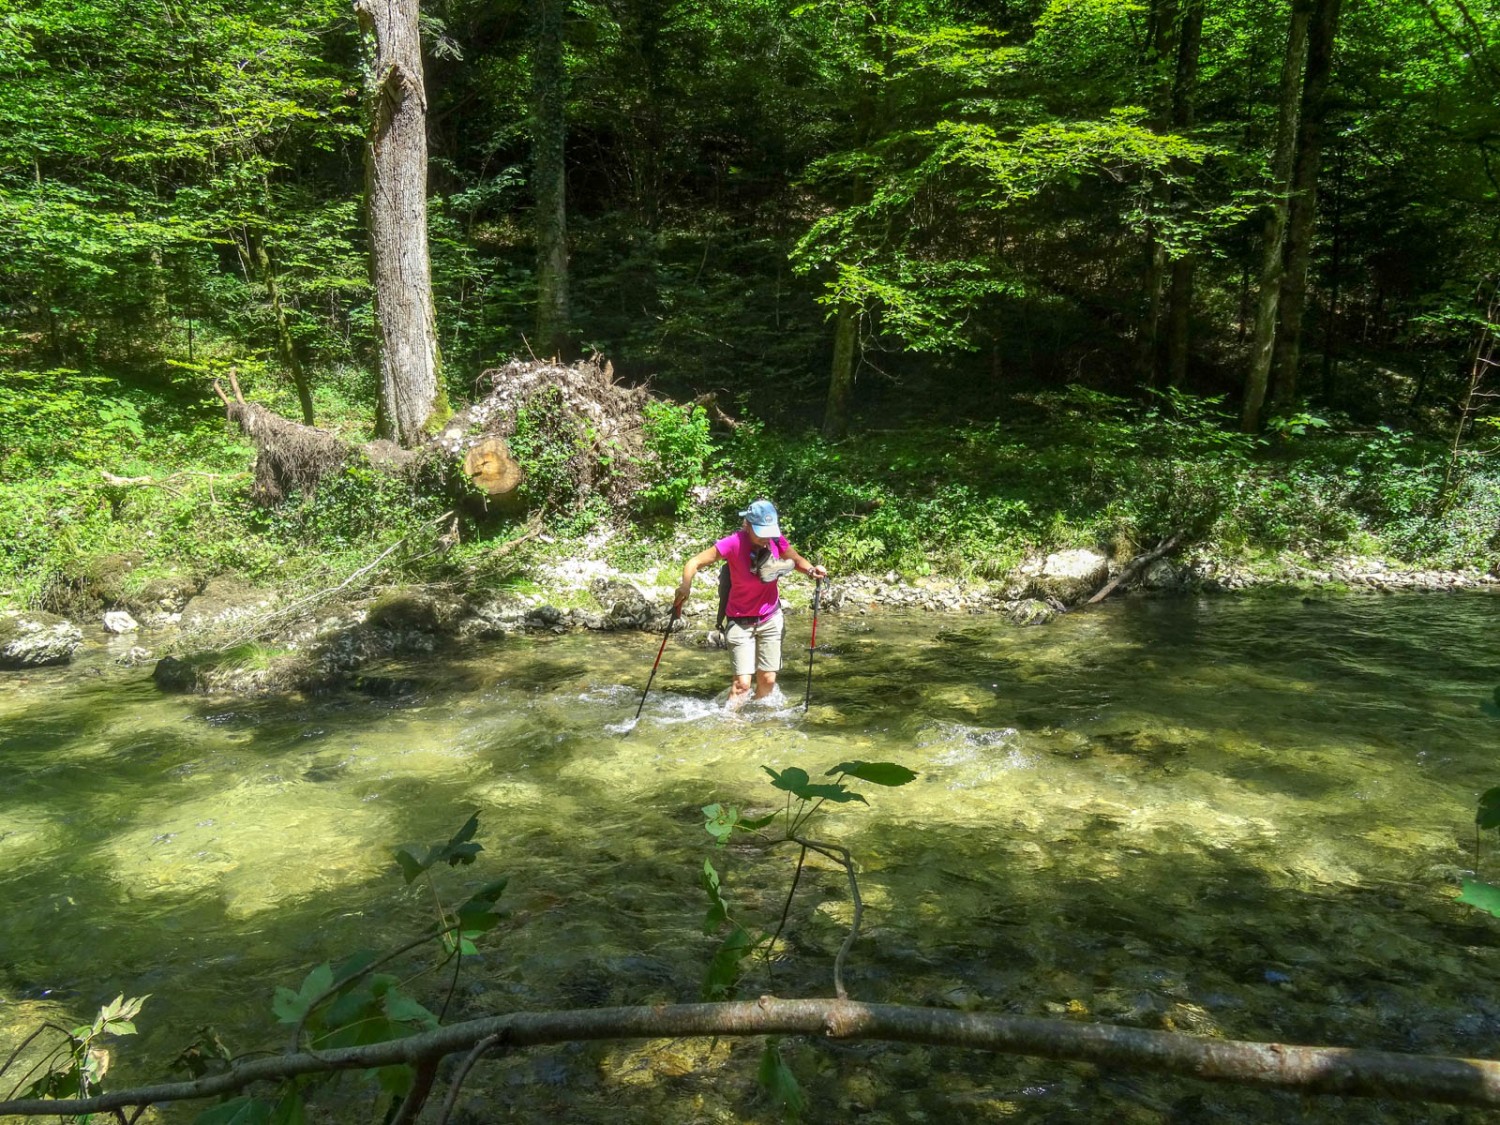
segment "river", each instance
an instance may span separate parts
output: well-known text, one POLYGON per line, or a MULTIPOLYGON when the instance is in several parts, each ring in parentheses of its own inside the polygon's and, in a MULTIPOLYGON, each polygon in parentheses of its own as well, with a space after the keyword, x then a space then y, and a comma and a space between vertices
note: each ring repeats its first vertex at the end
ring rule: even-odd
MULTIPOLYGON (((854 998, 1104 1021, 1230 1037, 1490 1057, 1500 1056, 1500 922, 1453 902, 1457 871, 1473 866, 1475 798, 1500 780, 1500 724, 1478 710, 1498 682, 1499 597, 1416 596, 1130 599, 1025 630, 984 617, 845 611, 823 615, 806 714, 806 615, 789 622, 786 705, 726 715, 713 702, 727 684, 725 655, 669 644, 639 725, 631 723, 658 642, 647 634, 511 638, 452 657, 380 669, 357 690, 296 701, 167 696, 99 650, 75 666, 0 679, 0 1047, 47 1019, 74 1027, 117 994, 148 995, 137 1038, 115 1041, 111 1087, 158 1077, 200 1026, 212 1025, 237 1052, 283 1044, 269 1013, 273 989, 355 949, 391 947, 432 919, 432 892, 404 885, 391 853, 398 844, 439 842, 478 810, 483 851, 474 866, 440 870, 436 882, 450 901, 504 873, 510 912, 465 972, 448 1018, 520 1009, 694 999, 714 941, 702 935, 701 862, 712 853, 745 917, 775 922, 795 854, 709 847, 699 808, 715 800, 765 810, 778 803, 761 766, 822 771, 848 758, 905 763, 920 777, 899 790, 858 785, 870 801, 821 812, 817 833, 854 851, 868 912, 845 974, 854 998)), ((809 1094, 809 1121, 1479 1121, 1479 1112, 1265 1093, 1083 1066, 898 1045, 788 1042, 783 1053, 809 1094)), ((467 1087, 465 1120, 627 1122, 776 1121, 754 1085, 754 1043, 595 1044, 519 1053, 482 1066, 467 1087)), ((751 973, 748 994, 825 995, 851 906, 842 874, 824 864, 802 880, 777 964, 751 973)), ((410 988, 436 1008, 444 983, 424 976, 410 988)), ((1480 868, 1500 881, 1500 856, 1480 868)))

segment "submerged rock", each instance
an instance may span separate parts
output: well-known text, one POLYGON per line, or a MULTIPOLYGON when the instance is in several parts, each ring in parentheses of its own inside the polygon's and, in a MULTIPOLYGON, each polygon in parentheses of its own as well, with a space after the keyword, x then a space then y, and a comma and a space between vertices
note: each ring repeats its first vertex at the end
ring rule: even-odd
POLYGON ((78 627, 60 616, 40 611, 0 613, 0 668, 17 669, 68 663, 82 640, 82 634, 78 627))

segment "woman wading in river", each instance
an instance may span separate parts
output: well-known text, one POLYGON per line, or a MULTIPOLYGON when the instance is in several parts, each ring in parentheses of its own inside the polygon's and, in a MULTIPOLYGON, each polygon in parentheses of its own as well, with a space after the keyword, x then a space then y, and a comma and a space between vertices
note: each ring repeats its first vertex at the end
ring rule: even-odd
POLYGON ((795 570, 819 580, 828 577, 825 567, 809 563, 781 534, 777 512, 770 500, 760 499, 741 512, 743 527, 687 560, 676 596, 677 604, 685 606, 698 570, 721 559, 729 566, 730 584, 725 637, 732 659, 733 676, 728 704, 733 709, 741 705, 750 693, 753 678, 755 699, 762 699, 773 693, 780 668, 784 621, 780 606, 778 577, 795 570))

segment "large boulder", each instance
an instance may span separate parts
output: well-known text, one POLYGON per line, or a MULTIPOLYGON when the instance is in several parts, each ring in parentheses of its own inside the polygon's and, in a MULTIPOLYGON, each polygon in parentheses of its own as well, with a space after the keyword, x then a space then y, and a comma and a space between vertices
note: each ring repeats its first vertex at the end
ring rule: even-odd
POLYGON ((67 663, 82 640, 82 633, 74 624, 59 616, 39 611, 11 612, 0 614, 0 668, 9 669, 29 668, 67 663))
POLYGON ((612 629, 622 629, 643 628, 653 623, 658 615, 657 607, 637 588, 624 580, 600 578, 591 582, 590 591, 604 612, 605 627, 612 629))
POLYGON ((1022 565, 1019 575, 1023 583, 1022 596, 1043 600, 1054 599, 1066 605, 1073 605, 1084 601, 1104 585, 1109 580, 1109 564, 1104 555, 1089 549, 1075 549, 1052 553, 1044 558, 1030 560, 1022 565))

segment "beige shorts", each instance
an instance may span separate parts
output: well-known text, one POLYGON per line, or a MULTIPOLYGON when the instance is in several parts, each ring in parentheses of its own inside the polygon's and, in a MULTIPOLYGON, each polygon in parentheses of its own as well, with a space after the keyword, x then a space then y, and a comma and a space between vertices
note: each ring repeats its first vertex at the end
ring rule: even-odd
POLYGON ((746 627, 734 621, 728 623, 725 633, 726 642, 732 657, 733 676, 748 677, 754 672, 778 672, 781 666, 784 617, 779 608, 774 614, 763 622, 746 627))

